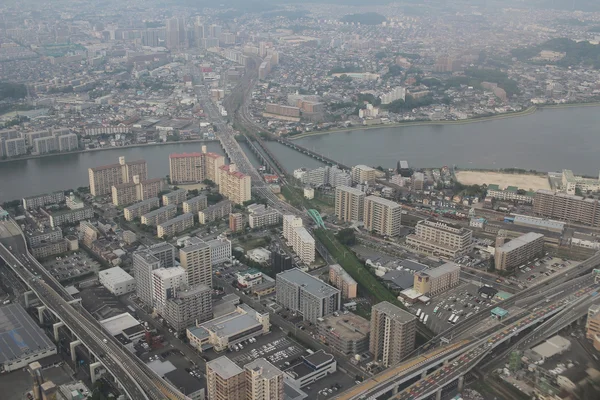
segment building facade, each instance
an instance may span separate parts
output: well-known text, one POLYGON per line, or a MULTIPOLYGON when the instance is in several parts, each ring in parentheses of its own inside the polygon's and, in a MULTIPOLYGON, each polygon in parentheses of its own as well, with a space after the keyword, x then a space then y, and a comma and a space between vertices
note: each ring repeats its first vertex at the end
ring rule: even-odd
POLYGON ((141 216, 141 224, 147 225, 156 226, 169 220, 175 217, 177 213, 177 205, 168 205, 149 212, 141 216))
POLYGON ((200 224, 206 224, 221 218, 223 218, 231 213, 232 207, 232 202, 229 200, 224 200, 210 206, 205 209, 198 212, 199 220, 200 224))
POLYGON ((162 201, 163 205, 172 205, 170 204, 177 205, 182 204, 186 199, 187 194, 187 190, 185 189, 178 189, 168 193, 162 195, 162 201))
POLYGON ((341 290, 342 298, 347 299, 357 298, 357 283, 339 264, 329 265, 329 280, 332 285, 340 290, 341 290))
POLYGON ((157 235, 159 238, 168 237, 172 237, 177 234, 193 227, 194 225, 194 215, 190 213, 185 213, 157 225, 157 235))
POLYGON ((200 284, 192 287, 186 286, 181 286, 175 291, 174 296, 168 299, 165 304, 161 315, 173 329, 177 334, 185 332, 187 328, 212 319, 212 289, 205 285, 200 284))
POLYGON ((367 230, 378 234, 392 237, 397 236, 401 233, 401 221, 402 209, 400 205, 390 200, 375 196, 369 196, 365 198, 364 213, 364 225, 367 230))
POLYGON ((377 176, 377 170, 371 167, 364 165, 357 165, 352 168, 351 172, 352 180, 353 184, 361 184, 365 182, 369 182, 375 180, 377 176))
POLYGON ((246 175, 238 171, 236 164, 232 164, 228 165, 224 165, 219 168, 219 193, 230 200, 235 204, 242 204, 247 201, 251 200, 251 179, 249 175, 246 175))
POLYGON ((414 289, 423 295, 436 295, 460 284, 460 266, 453 262, 448 262, 438 267, 416 272, 414 276, 414 289))
POLYGON ((284 400, 284 375, 281 370, 263 358, 258 358, 244 366, 246 386, 246 400, 284 400))
POLYGON ((179 250, 180 262, 181 266, 186 270, 188 284, 191 286, 202 284, 212 288, 212 274, 211 249, 209 245, 204 242, 187 246, 179 250))
POLYGON ((133 177, 138 175, 140 181, 147 180, 147 165, 145 160, 141 160, 130 162, 126 162, 124 157, 119 157, 119 163, 97 167, 89 168, 88 173, 89 177, 90 193, 94 196, 100 196, 112 193, 112 187, 120 184, 133 182, 133 177))
POLYGON ((415 233, 407 236, 406 243, 420 251, 443 257, 453 259, 458 256, 466 254, 470 252, 472 248, 472 231, 464 228, 460 226, 436 220, 425 220, 417 222, 415 233))
POLYGON ((370 342, 369 349, 375 360, 380 361, 386 367, 400 362, 402 358, 413 350, 415 346, 416 330, 417 320, 415 316, 388 302, 381 302, 372 307, 370 342))
POLYGON ((544 235, 537 233, 531 232, 511 240, 501 246, 496 248, 494 258, 496 270, 512 270, 529 261, 543 254, 544 246, 544 235))
POLYGON ((362 354, 370 350, 369 349, 370 321, 354 314, 346 314, 337 316, 333 315, 325 316, 317 325, 319 339, 324 342, 337 351, 345 355, 350 357, 356 354, 362 354))
POLYGON ((138 218, 154 209, 159 208, 160 203, 158 197, 154 197, 131 205, 124 208, 124 217, 127 221, 131 221, 138 218))
POLYGON ((573 223, 578 223, 595 227, 600 226, 600 205, 597 199, 585 198, 584 197, 546 190, 538 190, 535 195, 534 199, 533 210, 536 215, 573 223))
POLYGON ((245 372, 228 358, 223 356, 214 360, 207 362, 206 367, 207 392, 208 400, 217 400, 246 399, 245 372))
POLYGON ((204 195, 200 195, 187 200, 182 203, 184 213, 190 213, 195 214, 204 209, 208 207, 207 201, 207 197, 204 195))
POLYGON ((363 221, 365 205, 365 193, 358 189, 347 186, 338 186, 335 190, 335 214, 337 218, 343 221, 363 221))

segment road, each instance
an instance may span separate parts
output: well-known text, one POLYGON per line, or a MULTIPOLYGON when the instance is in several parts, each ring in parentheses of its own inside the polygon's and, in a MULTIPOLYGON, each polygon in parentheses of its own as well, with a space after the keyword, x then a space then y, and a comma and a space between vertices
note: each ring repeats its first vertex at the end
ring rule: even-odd
POLYGON ((0 256, 19 277, 37 296, 43 304, 59 318, 106 368, 119 382, 129 397, 134 400, 161 400, 165 398, 187 400, 188 398, 177 391, 155 374, 140 360, 123 347, 114 337, 103 330, 95 319, 82 308, 74 308, 65 297, 62 288, 27 250, 23 235, 14 236, 15 231, 20 231, 12 221, 1 221, 0 226, 0 236, 2 236, 0 247, 0 256), (57 284, 60 290, 54 290, 57 284))

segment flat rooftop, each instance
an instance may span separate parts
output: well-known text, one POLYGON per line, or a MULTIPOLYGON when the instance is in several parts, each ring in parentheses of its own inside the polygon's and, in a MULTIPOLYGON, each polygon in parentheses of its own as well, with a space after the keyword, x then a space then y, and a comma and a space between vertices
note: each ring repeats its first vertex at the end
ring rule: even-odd
POLYGON ((319 323, 329 329, 332 329, 342 338, 350 340, 359 340, 367 336, 370 331, 370 321, 357 315, 350 313, 346 314, 341 314, 337 316, 332 315, 323 317, 324 321, 319 323))
POLYGON ((207 363, 207 367, 209 367, 219 376, 224 379, 228 379, 241 373, 243 373, 243 370, 227 357, 223 356, 218 358, 207 363))
POLYGON ((436 278, 455 271, 460 270, 460 266, 453 262, 448 262, 438 267, 421 271, 419 273, 427 275, 433 278, 436 278))
POLYGON ((400 204, 399 204, 395 202, 378 196, 370 195, 372 196, 367 196, 364 201, 371 201, 378 204, 392 208, 401 208, 400 204))
POLYGON ((402 322, 409 322, 417 318, 414 315, 386 301, 379 303, 372 307, 372 311, 378 311, 384 313, 395 320, 402 322))
POLYGON ((262 377, 267 378, 265 379, 270 379, 283 374, 283 372, 264 358, 259 358, 245 365, 244 368, 250 370, 262 370, 262 377))
POLYGON ((511 240, 504 244, 499 248, 505 251, 510 251, 538 240, 541 238, 543 239, 545 237, 541 234, 533 232, 530 232, 511 240))
POLYGON ((155 210, 151 211, 148 213, 143 215, 143 217, 150 218, 172 209, 177 209, 177 206, 173 204, 172 204, 165 206, 155 210))
POLYGON ((117 335, 130 328, 140 326, 141 329, 140 323, 132 316, 128 313, 122 313, 122 314, 103 320, 99 321, 102 326, 113 336, 117 335))
POLYGON ((200 338, 205 337, 208 332, 213 332, 221 337, 226 337, 248 330, 257 326, 262 325, 256 318, 258 313, 250 307, 242 303, 235 311, 203 323, 196 328, 190 328, 191 333, 200 338))
POLYGON ((4 364, 19 359, 27 355, 55 349, 56 347, 43 331, 26 312, 24 308, 18 304, 11 304, 0 307, 0 363, 4 364))
POLYGON ((335 293, 339 293, 340 291, 317 278, 309 274, 304 272, 297 268, 294 268, 277 274, 276 278, 282 278, 296 285, 301 286, 303 290, 317 297, 328 297, 335 293))

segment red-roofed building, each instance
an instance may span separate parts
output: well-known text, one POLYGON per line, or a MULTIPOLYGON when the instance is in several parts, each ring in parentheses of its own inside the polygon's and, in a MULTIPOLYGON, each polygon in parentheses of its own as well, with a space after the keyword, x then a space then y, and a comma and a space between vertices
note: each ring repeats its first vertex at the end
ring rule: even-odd
POLYGON ((182 183, 201 182, 206 179, 213 181, 218 184, 218 177, 217 171, 219 167, 224 164, 224 157, 218 154, 206 152, 206 146, 202 146, 202 152, 174 154, 169 155, 170 173, 171 183, 182 183))

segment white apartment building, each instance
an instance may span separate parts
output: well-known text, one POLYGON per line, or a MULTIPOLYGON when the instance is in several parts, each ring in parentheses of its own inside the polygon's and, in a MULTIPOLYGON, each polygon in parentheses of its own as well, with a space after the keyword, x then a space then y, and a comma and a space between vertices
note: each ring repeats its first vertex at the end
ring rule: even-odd
POLYGON ((303 227, 297 227, 293 229, 293 237, 292 246, 295 252, 305 264, 312 264, 315 260, 315 241, 308 231, 303 227))
POLYGON ((281 213, 277 209, 271 208, 262 204, 254 204, 248 207, 249 213, 249 224, 252 229, 275 225, 279 224, 281 220, 281 213))
POLYGON ((98 275, 100 284, 102 285, 115 296, 118 296, 135 291, 136 287, 136 283, 134 278, 120 267, 114 267, 99 272, 98 275))
POLYGON ((337 186, 335 192, 335 214, 337 218, 343 221, 363 221, 364 209, 365 193, 364 193, 358 189, 347 186, 337 186))
POLYGON ((291 243, 291 239, 293 234, 293 228, 303 226, 302 219, 293 215, 284 215, 283 220, 283 234, 288 243, 291 243))
POLYGON ((163 310, 167 300, 174 297, 176 291, 183 285, 187 285, 187 272, 181 267, 173 267, 171 268, 159 268, 152 271, 152 282, 153 304, 154 309, 160 313, 163 310))
POLYGON ((217 238, 206 242, 210 248, 211 260, 212 266, 217 265, 231 260, 232 256, 232 250, 231 241, 224 236, 220 236, 217 238))

